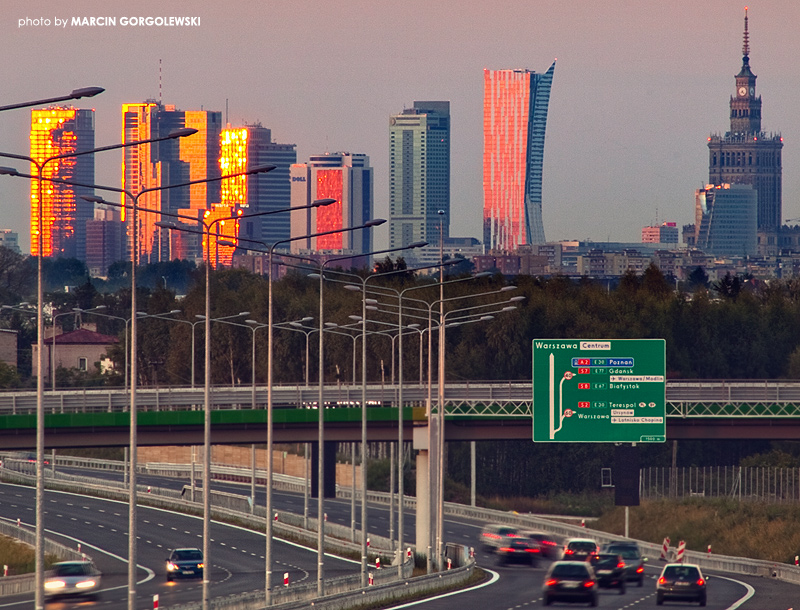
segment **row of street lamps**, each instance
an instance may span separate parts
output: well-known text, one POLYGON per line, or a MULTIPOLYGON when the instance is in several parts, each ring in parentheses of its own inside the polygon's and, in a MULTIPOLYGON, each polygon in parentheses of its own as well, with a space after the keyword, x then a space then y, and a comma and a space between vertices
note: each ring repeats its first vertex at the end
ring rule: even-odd
MULTIPOLYGON (((135 194, 125 189, 44 177, 46 165, 62 159, 190 136, 197 132, 193 129, 179 129, 166 136, 53 156, 43 160, 9 153, 0 153, 0 157, 27 161, 37 168, 36 175, 25 174, 12 168, 0 167, 0 174, 36 180, 38 201, 37 336, 38 353, 36 455, 36 610, 43 609, 43 526, 44 464, 43 353, 44 343, 42 262, 44 223, 42 199, 44 181, 116 192, 131 202, 112 203, 100 197, 83 197, 90 202, 124 208, 132 211, 131 318, 123 320, 130 326, 131 340, 125 351, 126 361, 130 349, 130 453, 128 609, 135 609, 137 557, 137 499, 136 476, 137 452, 137 320, 144 316, 137 311, 135 272, 139 253, 138 212, 156 213, 163 217, 198 222, 195 217, 139 207, 139 198, 148 193, 274 170, 276 166, 264 166, 229 175, 145 189, 135 194)), ((294 237, 271 244, 260 243, 269 255, 268 320, 266 326, 248 318, 245 323, 253 331, 253 399, 255 403, 255 332, 265 326, 268 331, 267 400, 266 566, 265 603, 271 605, 272 546, 273 420, 273 330, 278 327, 303 332, 306 337, 306 380, 308 384, 308 346, 310 335, 304 326, 311 318, 279 325, 273 322, 273 256, 276 247, 298 240, 370 228, 385 223, 383 219, 375 219, 358 226, 294 237)), ((205 314, 194 322, 167 317, 178 311, 147 315, 192 324, 192 384, 194 388, 194 329, 201 321, 205 324, 203 522, 203 553, 206 566, 211 567, 210 537, 211 425, 210 326, 212 321, 224 321, 226 317, 212 319, 210 285, 212 227, 225 219, 201 220, 202 230, 162 220, 155 223, 161 228, 203 233, 206 243, 205 314)), ((431 337, 434 327, 439 329, 439 388, 437 438, 439 452, 436 501, 438 508, 435 547, 437 566, 441 568, 442 546, 442 511, 444 392, 444 337, 448 314, 469 313, 453 321, 471 321, 472 313, 498 304, 485 305, 444 312, 444 303, 466 297, 444 299, 440 291, 440 299, 431 303, 410 299, 422 307, 408 317, 422 319, 427 308, 428 328, 418 332, 419 323, 407 326, 420 334, 421 345, 424 330, 428 331, 429 391, 428 412, 430 429, 434 423, 430 397, 431 337), (438 326, 433 325, 432 310, 437 303, 440 307, 438 326)), ((324 285, 327 265, 352 258, 400 251, 428 245, 422 241, 402 247, 328 259, 318 264, 319 287, 319 331, 318 466, 318 548, 317 593, 324 596, 324 417, 325 405, 323 368, 324 348, 323 337, 328 328, 324 318, 324 285)), ((366 495, 367 473, 365 460, 367 443, 366 348, 368 306, 371 311, 379 301, 367 297, 369 280, 397 272, 357 277, 361 285, 352 287, 362 292, 362 314, 360 318, 362 345, 362 418, 361 452, 362 458, 361 567, 362 587, 367 585, 367 510, 366 495)), ((391 292, 397 302, 384 304, 398 311, 397 338, 399 343, 398 448, 402 455, 403 433, 403 303, 406 292, 431 286, 415 286, 401 291, 383 287, 372 292, 385 296, 391 292)), ((74 90, 69 96, 0 107, 0 111, 96 95, 104 90, 98 87, 74 90)), ((398 467, 399 490, 398 556, 402 557, 403 531, 403 474, 401 458, 398 467)), ((331 205, 336 200, 322 199, 309 205, 233 217, 239 219, 331 205)), ((209 603, 210 569, 203 571, 202 608, 206 610, 209 603)), ((73 311, 116 318, 98 311, 103 306, 73 311)), ((54 338, 51 367, 55 388, 54 338)), ((440 289, 444 281, 440 264, 440 289)), ((478 319, 488 319, 485 311, 478 319)), ((250 314, 242 311, 236 318, 250 314)), ((128 365, 127 361, 125 379, 127 385, 128 365)))

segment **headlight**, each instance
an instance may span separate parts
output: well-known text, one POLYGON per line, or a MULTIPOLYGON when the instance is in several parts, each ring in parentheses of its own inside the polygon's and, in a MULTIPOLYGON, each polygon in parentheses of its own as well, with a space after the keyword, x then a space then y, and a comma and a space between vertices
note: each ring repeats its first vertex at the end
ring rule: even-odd
POLYGON ((170 562, 168 562, 167 565, 167 570, 169 571, 173 571, 178 568, 177 567, 174 563, 170 562))
POLYGON ((66 586, 66 582, 59 580, 53 580, 45 582, 44 587, 45 589, 50 590, 62 589, 66 586))
POLYGON ((86 580, 88 581, 83 581, 75 584, 76 588, 81 589, 91 588, 95 586, 96 586, 97 583, 93 580, 86 580))

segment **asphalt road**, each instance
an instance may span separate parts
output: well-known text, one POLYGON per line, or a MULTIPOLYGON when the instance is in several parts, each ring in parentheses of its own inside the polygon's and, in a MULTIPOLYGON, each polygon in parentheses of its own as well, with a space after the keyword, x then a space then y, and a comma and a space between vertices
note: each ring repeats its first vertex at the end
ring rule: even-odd
MULTIPOLYGON (((127 553, 127 504, 47 492, 46 526, 50 530, 67 533, 73 538, 98 548, 89 550, 104 573, 104 594, 95 607, 124 607, 127 568, 124 558, 127 553)), ((143 608, 152 608, 152 594, 159 593, 161 607, 200 599, 200 582, 182 580, 168 586, 164 578, 164 560, 167 550, 176 546, 201 546, 202 520, 141 507, 140 512, 139 564, 144 567, 137 592, 143 608)), ((422 606, 427 610, 461 610, 465 607, 487 610, 514 610, 543 607, 541 586, 549 561, 541 561, 537 567, 519 566, 497 566, 493 556, 476 547, 478 564, 489 571, 493 577, 482 586, 453 594, 398 607, 422 606)), ((215 523, 212 527, 212 592, 214 596, 264 589, 263 536, 215 523)), ((800 606, 800 587, 766 579, 709 573, 708 606, 709 610, 784 610, 800 606)), ((655 606, 655 581, 662 565, 657 562, 646 567, 647 578, 642 588, 630 584, 623 596, 616 591, 601 590, 599 608, 640 610, 693 606, 682 602, 665 602, 663 606, 655 606)), ((284 571, 290 572, 291 583, 316 580, 316 553, 280 543, 275 553, 278 563, 273 570, 274 583, 278 584, 284 571)), ((33 489, 3 485, 0 489, 0 516, 33 523, 33 489)), ((446 541, 476 546, 482 523, 445 520, 446 541)), ((326 500, 325 509, 329 521, 347 525, 351 523, 350 501, 326 500)), ((368 520, 369 532, 386 536, 389 530, 388 507, 370 506, 368 520)), ((303 514, 303 495, 276 492, 273 499, 276 510, 303 514)), ((358 565, 328 558, 325 567, 327 576, 358 572, 358 565)), ((139 476, 139 483, 146 485, 180 488, 186 480, 139 476)), ((27 600, 6 598, 0 599, 0 608, 32 608, 30 595, 27 600)), ((249 494, 249 485, 215 482, 214 489, 249 494)), ((414 514, 406 510, 405 543, 412 543, 414 538, 414 514)), ((316 515, 316 499, 310 499, 309 516, 316 515)), ((73 608, 72 604, 48 604, 48 608, 73 608)), ((262 487, 257 489, 257 502, 264 503, 262 487)), ((552 607, 572 607, 576 605, 555 603, 552 607)), ((358 523, 361 509, 358 505, 355 516, 358 523)), ((115 476, 97 472, 97 476, 115 476)))

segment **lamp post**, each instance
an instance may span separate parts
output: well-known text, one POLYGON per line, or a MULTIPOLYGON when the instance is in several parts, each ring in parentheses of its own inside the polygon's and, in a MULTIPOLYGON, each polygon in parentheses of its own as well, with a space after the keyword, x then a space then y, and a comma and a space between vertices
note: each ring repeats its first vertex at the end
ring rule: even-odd
MULTIPOLYGON (((274 248, 279 244, 315 236, 311 235, 277 242, 269 246, 269 311, 268 334, 268 387, 267 478, 266 525, 266 557, 265 596, 267 605, 271 605, 271 585, 272 563, 271 555, 272 543, 271 491, 272 483, 272 279, 272 261, 274 248)), ((207 266, 206 281, 206 343, 205 400, 206 422, 204 440, 206 451, 206 476, 204 486, 204 561, 208 566, 208 542, 210 537, 207 523, 210 510, 209 484, 210 480, 210 345, 210 273, 207 266)), ((248 216, 265 215, 319 207, 336 203, 332 198, 313 201, 311 205, 276 210, 248 215, 248 216)), ((206 236, 207 259, 210 263, 210 247, 211 227, 222 219, 218 219, 207 224, 203 223, 206 236)), ((207 609, 208 599, 208 580, 204 570, 204 579, 203 610, 207 609)), ((162 227, 178 230, 187 230, 170 223, 161 223, 162 227)), ((326 235, 340 231, 323 233, 326 235)))
POLYGON ((18 103, 8 105, 0 106, 0 111, 10 110, 36 106, 41 105, 47 105, 64 101, 68 101, 80 99, 86 97, 93 97, 103 92, 106 89, 98 87, 85 87, 76 89, 69 94, 56 97, 18 103))
MULTIPOLYGON (((44 171, 49 163, 69 158, 184 137, 197 133, 196 129, 187 128, 176 130, 162 137, 101 147, 89 150, 52 156, 40 161, 31 157, 9 153, 0 153, 0 157, 10 158, 27 161, 36 166, 38 175, 23 174, 12 168, 0 167, 0 175, 10 175, 37 180, 37 220, 38 224, 37 239, 37 389, 37 427, 36 434, 37 454, 35 503, 36 507, 35 570, 35 610, 42 610, 44 605, 44 521, 43 517, 44 495, 43 463, 44 457, 44 412, 43 403, 44 381, 42 373, 44 363, 43 358, 44 343, 43 326, 43 248, 44 218, 42 202, 44 171)), ((134 555, 129 561, 129 589, 128 604, 129 610, 133 610, 135 601, 135 578, 136 564, 134 555)), ((56 179, 48 178, 50 182, 98 188, 105 188, 100 186, 56 179)), ((94 88, 75 92, 80 93, 79 97, 98 94, 102 91, 94 88)), ((130 545, 135 545, 135 531, 129 531, 130 545)), ((134 404, 134 395, 132 391, 131 399, 134 404)), ((135 430, 135 425, 131 425, 131 430, 135 430)), ((132 311, 136 310, 132 302, 132 311)))

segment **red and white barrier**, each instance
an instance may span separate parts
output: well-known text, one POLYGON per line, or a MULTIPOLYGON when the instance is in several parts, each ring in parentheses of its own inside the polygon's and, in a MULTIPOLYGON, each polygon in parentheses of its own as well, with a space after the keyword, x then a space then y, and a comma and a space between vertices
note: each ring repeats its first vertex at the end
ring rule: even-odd
POLYGON ((155 594, 153 597, 153 610, 158 610, 159 604, 159 598, 158 594, 155 594))
POLYGON ((369 573, 368 578, 368 583, 371 587, 374 583, 374 578, 373 573, 369 573))
POLYGON ((711 554, 711 545, 709 544, 707 548, 707 553, 709 557, 711 554))
POLYGON ((371 538, 367 537, 366 541, 366 545, 369 549, 370 545, 370 539, 371 538))
POLYGON ((3 575, 5 578, 8 574, 8 565, 5 565, 4 563, 3 570, 3 575))
POLYGON ((274 520, 276 523, 279 519, 279 516, 277 512, 274 515, 274 520))
POLYGON ((475 555, 474 548, 475 547, 470 547, 469 551, 469 555, 470 559, 473 559, 475 555))
POLYGON ((410 560, 412 557, 412 552, 411 547, 408 547, 407 550, 407 558, 410 560))
POLYGON ((381 567, 380 557, 376 557, 376 563, 375 561, 376 569, 380 569, 381 567))
POLYGON ((147 493, 151 493, 151 488, 149 485, 147 488, 147 493))
POLYGON ((800 556, 795 556, 795 563, 794 561, 795 566, 796 566, 800 565, 800 556))
POLYGON ((670 538, 666 537, 663 540, 661 554, 660 559, 664 561, 668 561, 669 556, 670 538))
POLYGON ((284 586, 288 587, 289 583, 289 573, 287 572, 285 572, 283 576, 283 582, 284 586))
POLYGON ((581 522, 581 527, 585 528, 586 527, 585 523, 585 519, 582 519, 581 522))
POLYGON ((681 540, 678 544, 676 558, 675 562, 681 563, 684 561, 685 553, 685 541, 681 540))
POLYGON ((452 560, 451 558, 447 558, 447 570, 450 570, 452 567, 452 560))

